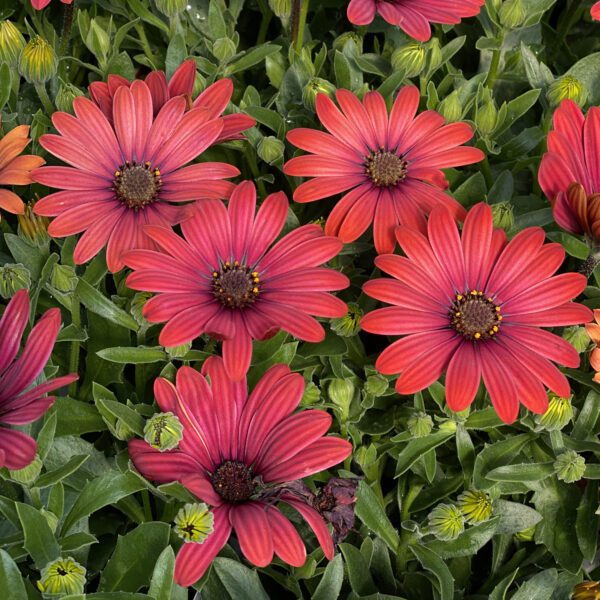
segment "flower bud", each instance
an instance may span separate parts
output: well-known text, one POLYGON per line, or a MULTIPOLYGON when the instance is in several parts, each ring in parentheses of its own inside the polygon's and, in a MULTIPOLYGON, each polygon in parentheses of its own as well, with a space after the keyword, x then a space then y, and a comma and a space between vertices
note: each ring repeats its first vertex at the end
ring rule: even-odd
POLYGON ((41 458, 36 453, 34 460, 24 468, 16 470, 8 470, 10 478, 13 480, 26 485, 30 485, 36 480, 40 473, 43 465, 41 458))
POLYGON ((536 417, 536 421, 540 426, 549 431, 557 431, 562 429, 570 422, 573 417, 573 410, 570 398, 561 398, 551 393, 548 408, 544 414, 536 417))
POLYGON ((275 15, 280 19, 285 22, 289 20, 291 16, 292 6, 292 0, 268 0, 269 6, 275 15))
POLYGON ((490 96, 484 103, 477 111, 475 118, 475 122, 477 129, 482 136, 488 136, 495 130, 497 122, 498 112, 494 101, 490 96))
POLYGON ((374 443, 367 446, 361 446, 355 451, 354 458, 356 462, 360 467, 364 474, 367 481, 375 481, 378 479, 380 472, 380 467, 381 461, 378 460, 378 454, 377 447, 374 443))
POLYGON ((499 11, 499 16, 501 25, 508 29, 512 29, 520 27, 523 23, 526 17, 526 10, 522 0, 505 0, 502 5, 499 11))
POLYGON ((364 313, 364 311, 360 308, 358 304, 350 302, 348 305, 348 310, 347 314, 339 318, 334 318, 331 322, 331 329, 342 337, 353 337, 357 335, 360 330, 360 321, 364 313))
POLYGON ((571 598, 573 600, 596 600, 600 599, 600 582, 592 581, 584 581, 579 583, 574 587, 573 592, 571 598))
POLYGON ((467 523, 474 524, 489 520, 493 513, 493 508, 491 500, 488 494, 483 491, 476 491, 470 490, 460 494, 458 498, 458 505, 464 516, 467 523))
POLYGON ((442 63, 443 57, 439 40, 437 38, 433 38, 429 43, 429 53, 427 63, 427 76, 431 76, 439 67, 442 63))
MULTIPOLYGON (((455 432, 457 428, 457 426, 456 421, 452 420, 447 420, 442 422, 441 422, 438 427, 439 431, 455 432)), ((463 414, 461 413, 456 413, 459 414, 463 414)))
POLYGON ((144 438, 146 442, 156 449, 162 452, 176 448, 183 437, 183 426, 177 417, 170 411, 165 413, 157 413, 146 422, 144 429, 144 438))
POLYGON ((52 78, 56 73, 58 65, 58 59, 53 47, 43 38, 38 35, 31 39, 25 46, 20 54, 19 63, 19 72, 29 83, 36 84, 43 84, 52 78))
POLYGON ((69 83, 62 82, 59 88, 55 100, 55 104, 58 110, 64 112, 71 114, 74 114, 73 105, 74 98, 84 95, 83 91, 77 87, 69 83))
POLYGON ((155 0, 156 8, 163 14, 168 18, 172 18, 182 13, 186 8, 189 0, 155 0))
POLYGON ((130 310, 131 314, 137 323, 141 326, 149 325, 143 315, 143 308, 148 299, 154 295, 149 292, 137 292, 134 296, 131 302, 130 310))
POLYGON ((305 387, 301 402, 302 405, 311 405, 319 401, 321 397, 320 389, 317 385, 310 381, 305 387))
POLYGON ((432 417, 422 411, 420 411, 410 416, 407 422, 407 427, 411 435, 416 438, 424 437, 432 431, 433 425, 432 417))
POLYGON ((438 539, 444 541, 449 541, 457 538, 464 530, 464 518, 462 513, 459 508, 453 505, 442 503, 435 507, 428 515, 428 522, 431 533, 438 539))
POLYGON ((342 52, 347 43, 351 43, 355 45, 360 54, 362 52, 363 42, 363 38, 354 31, 347 31, 336 38, 333 42, 333 49, 342 52))
POLYGON ((2 267, 0 267, 0 296, 5 299, 12 297, 19 289, 29 289, 31 285, 31 275, 27 268, 21 264, 6 264, 2 267))
POLYGON ((588 347, 590 343, 590 339, 586 331, 585 327, 575 326, 565 328, 562 337, 574 347, 578 353, 584 352, 588 347))
POLYGON ((331 381, 328 388, 328 392, 330 400, 339 407, 342 417, 342 421, 346 421, 349 413, 351 403, 354 397, 355 389, 354 383, 349 379, 344 379, 336 378, 331 381))
POLYGON ((455 90, 445 98, 441 102, 436 109, 445 119, 449 123, 457 122, 462 118, 463 108, 459 98, 458 91, 455 90))
POLYGON ((514 224, 513 205, 507 201, 505 202, 499 202, 491 205, 493 221, 494 227, 503 229, 506 231, 510 230, 514 224))
POLYGON ((45 247, 50 239, 47 231, 49 224, 49 218, 35 214, 33 202, 25 205, 23 214, 17 215, 19 227, 19 235, 29 242, 39 247, 45 247))
POLYGON ((64 293, 71 292, 77 287, 78 279, 74 268, 68 265, 55 264, 53 268, 50 281, 52 286, 59 291, 64 293))
POLYGON ((236 54, 237 50, 235 43, 230 39, 226 37, 223 37, 216 40, 213 44, 212 53, 219 61, 223 63, 227 61, 236 54))
POLYGON ((302 98, 304 106, 309 110, 314 111, 315 109, 317 95, 321 93, 325 94, 329 97, 332 98, 337 88, 330 82, 322 78, 314 77, 304 86, 302 98))
POLYGON ((16 68, 21 52, 26 44, 25 39, 16 26, 11 21, 5 20, 0 22, 0 63, 7 63, 12 69, 16 68))
POLYGON ((375 374, 367 377, 364 387, 365 392, 372 396, 377 397, 381 396, 388 390, 389 384, 388 380, 383 376, 379 374, 375 374))
POLYGON ((274 136, 268 136, 263 138, 258 142, 257 151, 258 156, 264 161, 270 165, 276 164, 283 160, 285 146, 283 142, 274 136))
POLYGON ((554 463, 555 472, 559 480, 569 484, 577 481, 583 477, 585 470, 585 460, 582 456, 578 455, 576 451, 572 450, 567 450, 558 456, 554 463))
POLYGON ((165 347, 165 351, 166 351, 170 359, 181 359, 191 350, 192 344, 191 342, 177 346, 171 347, 165 347))
POLYGON ((82 594, 86 581, 86 569, 72 558, 69 557, 65 558, 60 558, 47 564, 41 572, 41 578, 37 585, 40 590, 45 594, 65 595, 78 594, 82 594))
POLYGON ((187 543, 197 543, 202 544, 208 537, 213 532, 214 516, 205 503, 187 503, 178 512, 174 520, 176 533, 187 543))
POLYGON ((426 48, 421 44, 416 42, 407 44, 395 50, 392 55, 391 59, 391 63, 394 70, 399 70, 404 72, 406 77, 411 78, 417 76, 422 72, 425 65, 426 55, 426 48))
POLYGON ((552 107, 557 107, 564 99, 572 100, 582 108, 585 104, 588 94, 586 86, 582 82, 572 75, 565 75, 557 79, 549 86, 546 96, 548 101, 552 107))
POLYGON ((535 535, 536 527, 535 525, 528 528, 520 531, 515 534, 515 538, 520 541, 529 542, 533 541, 535 535))
POLYGON ((106 61, 111 46, 110 37, 105 27, 104 27, 95 19, 91 19, 90 23, 90 27, 86 36, 85 43, 88 48, 96 57, 101 63, 106 61))

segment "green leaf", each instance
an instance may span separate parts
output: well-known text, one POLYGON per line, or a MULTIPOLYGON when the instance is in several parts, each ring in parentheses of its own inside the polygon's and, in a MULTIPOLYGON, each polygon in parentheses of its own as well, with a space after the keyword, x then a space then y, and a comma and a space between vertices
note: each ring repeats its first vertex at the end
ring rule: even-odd
POLYGON ((168 360, 168 356, 162 348, 158 347, 150 347, 141 346, 137 347, 120 347, 106 348, 99 351, 96 354, 103 359, 112 362, 123 364, 146 364, 158 362, 164 362, 168 360))
POLYGON ((5 62, 0 65, 0 111, 4 108, 10 97, 11 87, 11 71, 8 63, 5 62))
POLYGON ((597 481, 588 481, 586 485, 584 493, 577 509, 576 524, 577 540, 584 559, 592 561, 596 554, 598 542, 598 530, 600 519, 600 515, 596 514, 599 485, 597 481))
POLYGON ((141 0, 128 0, 128 7, 132 9, 143 21, 160 29, 166 34, 169 35, 169 26, 142 4, 141 0))
POLYGON ((328 564, 315 591, 311 597, 311 600, 336 600, 339 596, 343 584, 344 576, 343 560, 341 555, 337 554, 328 564))
POLYGON ((85 455, 76 455, 70 459, 67 463, 57 469, 45 473, 39 476, 35 483, 36 487, 41 489, 55 485, 73 473, 88 460, 89 456, 85 455))
POLYGON ((83 279, 79 279, 75 292, 84 306, 93 313, 97 314, 118 325, 136 332, 140 328, 133 317, 117 306, 99 291, 93 287, 83 279))
POLYGON ((263 587, 256 571, 249 568, 234 560, 226 558, 216 558, 213 562, 213 567, 218 577, 229 594, 233 599, 246 600, 268 600, 269 597, 263 587))
POLYGON ((155 600, 171 600, 171 591, 174 583, 173 578, 175 563, 175 555, 171 547, 167 546, 162 552, 158 558, 154 568, 150 585, 148 592, 155 600))
POLYGON ((371 576, 367 562, 359 550, 354 546, 348 543, 341 543, 339 547, 344 557, 346 565, 346 570, 352 589, 356 595, 363 596, 376 593, 377 588, 371 576))
POLYGON ((588 94, 587 102, 591 105, 595 105, 600 103, 600 52, 587 55, 577 62, 565 74, 574 76, 587 87, 588 94))
POLYGON ((511 600, 547 600, 551 598, 558 582, 558 573, 556 569, 548 569, 537 574, 532 577, 522 585, 516 593, 512 596, 511 600))
POLYGON ((91 432, 97 432, 105 430, 106 426, 96 407, 92 404, 71 398, 67 397, 58 397, 54 404, 53 409, 57 417, 57 421, 55 437, 71 435, 80 435, 91 432))
POLYGON ((5 550, 0 549, 0 593, 3 598, 13 600, 29 600, 22 577, 17 565, 5 550))
POLYGON ((112 416, 116 419, 120 419, 137 435, 143 438, 144 419, 133 409, 128 406, 117 401, 106 399, 97 399, 96 403, 101 413, 105 416, 112 416))
POLYGON ((491 471, 495 468, 505 465, 514 459, 531 439, 531 434, 520 434, 522 435, 511 436, 505 439, 489 445, 484 445, 484 448, 476 455, 473 477, 473 484, 478 489, 486 489, 493 485, 492 481, 486 479, 485 474, 491 471))
POLYGON ((362 479, 357 490, 357 499, 355 507, 355 513, 362 522, 381 538, 394 553, 396 553, 400 542, 399 536, 389 519, 381 502, 370 486, 362 479))
POLYGON ((400 453, 397 458, 397 462, 395 476, 396 478, 404 474, 421 456, 444 443, 454 436, 455 432, 451 431, 439 431, 423 437, 411 440, 400 453))
POLYGON ((494 504, 494 514, 500 517, 499 523, 495 534, 513 534, 534 526, 543 518, 537 511, 530 507, 522 504, 501 499, 498 499, 494 504))
POLYGON ((499 467, 490 471, 486 474, 486 478, 493 481, 524 482, 535 482, 550 476, 554 474, 554 469, 553 462, 546 462, 542 463, 528 463, 509 465, 499 467))
POLYGON ((31 506, 23 503, 17 502, 15 505, 22 527, 24 534, 24 546, 26 550, 32 558, 37 568, 42 569, 48 563, 60 556, 60 547, 53 534, 44 515, 38 510, 31 506))
POLYGON ((473 555, 477 553, 492 537, 495 533, 499 524, 499 517, 493 517, 492 519, 477 525, 469 527, 453 541, 447 541, 433 540, 427 543, 426 546, 444 559, 454 558, 473 555))
POLYGON ((248 69, 253 66, 263 61, 266 57, 278 52, 281 48, 281 46, 267 43, 254 48, 232 63, 227 66, 224 74, 228 76, 248 69))
POLYGON ((409 548, 425 569, 432 572, 439 582, 438 590, 440 595, 441 600, 453 600, 454 596, 454 579, 450 571, 442 558, 429 548, 419 545, 410 545, 409 548))
POLYGON ((588 256, 590 251, 588 245, 580 239, 574 236, 564 232, 548 232, 547 237, 553 241, 561 244, 569 255, 584 261, 588 256))
POLYGON ((188 55, 185 40, 183 34, 178 34, 172 37, 167 48, 166 60, 165 61, 167 79, 170 79, 175 71, 182 63, 188 55))

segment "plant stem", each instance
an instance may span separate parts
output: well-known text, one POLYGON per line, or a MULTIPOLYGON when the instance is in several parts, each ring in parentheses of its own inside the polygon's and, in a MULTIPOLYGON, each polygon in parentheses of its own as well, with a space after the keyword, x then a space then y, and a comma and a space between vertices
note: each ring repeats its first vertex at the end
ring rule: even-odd
POLYGON ((488 88, 492 89, 496 80, 501 56, 501 49, 497 49, 493 51, 492 58, 489 69, 485 84, 488 88))
POLYGON ((41 84, 35 84, 35 88, 38 95, 41 101, 45 111, 47 114, 51 114, 55 112, 55 108, 48 94, 46 89, 45 84, 39 83, 41 84))
POLYGON ((486 156, 481 164, 481 170, 485 180, 488 191, 492 188, 494 182, 492 173, 487 156, 486 156))
POLYGON ((149 59, 154 69, 158 68, 157 66, 158 62, 152 51, 151 47, 145 32, 144 27, 140 24, 136 22, 135 29, 138 34, 142 49, 147 58, 149 59))
POLYGON ((273 16, 273 14, 265 0, 258 0, 259 7, 262 14, 261 24, 260 27, 256 43, 256 45, 262 45, 266 40, 267 31, 273 16))
MULTIPOLYGON (((80 341, 74 339, 71 343, 69 366, 69 371, 72 373, 78 373, 79 367, 80 341)), ((73 294, 71 298, 71 323, 80 329, 81 323, 80 304, 77 295, 73 294)), ((69 390, 69 396, 76 397, 77 391, 77 381, 70 383, 69 390)))
POLYGON ((267 194, 264 182, 261 178, 261 174, 256 161, 255 155, 253 149, 250 145, 246 145, 245 151, 244 152, 252 173, 253 177, 258 188, 259 194, 264 197, 267 194))
MULTIPOLYGON (((135 367, 135 381, 136 393, 138 402, 143 402, 143 397, 145 385, 145 364, 137 364, 135 367)), ((138 331, 137 336, 137 345, 140 346, 145 344, 146 340, 146 328, 142 326, 138 331)))
POLYGON ((66 55, 68 50, 74 14, 75 1, 71 4, 65 4, 64 7, 63 20, 59 53, 61 57, 66 55))
POLYGON ((295 52, 299 54, 302 48, 304 40, 304 35, 310 0, 294 0, 292 5, 291 24, 292 24, 291 35, 294 46, 295 52))

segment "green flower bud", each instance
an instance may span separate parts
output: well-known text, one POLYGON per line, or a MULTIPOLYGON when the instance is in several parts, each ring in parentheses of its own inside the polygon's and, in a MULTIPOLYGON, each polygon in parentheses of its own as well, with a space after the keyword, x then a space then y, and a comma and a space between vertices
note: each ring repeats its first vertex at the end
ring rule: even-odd
POLYGON ((582 456, 578 455, 576 451, 572 450, 567 450, 558 456, 554 463, 555 472, 559 480, 568 483, 572 483, 581 479, 585 471, 585 460, 582 456))
POLYGON ((96 19, 91 19, 90 23, 90 27, 86 36, 85 43, 88 48, 96 57, 101 63, 106 61, 106 60, 111 48, 111 43, 109 34, 106 28, 101 25, 96 19))
POLYGON ((188 503, 181 508, 174 519, 176 533, 186 542, 197 543, 202 544, 213 531, 214 516, 205 503, 188 503))
POLYGON ((0 22, 0 62, 7 63, 13 70, 17 66, 20 54, 26 43, 24 37, 15 25, 11 21, 5 20, 0 22))
POLYGON ((131 302, 130 311, 133 317, 137 323, 141 326, 149 325, 143 315, 143 308, 147 300, 153 296, 153 294, 149 292, 137 292, 134 296, 131 302))
POLYGON ((284 143, 275 136, 262 137, 258 143, 257 150, 257 154, 262 160, 271 165, 281 162, 283 159, 285 148, 284 143))
POLYGON ((430 531, 437 539, 444 541, 449 541, 457 538, 464 530, 464 524, 465 520, 463 514, 456 506, 443 503, 435 507, 428 515, 428 520, 430 531))
POLYGON ((389 384, 388 380, 381 375, 375 374, 367 377, 364 387, 365 392, 375 397, 382 396, 388 390, 389 384))
POLYGON ((590 339, 586 331, 585 327, 575 326, 565 328, 562 337, 567 341, 580 353, 584 352, 588 347, 590 343, 590 339))
POLYGON ((9 476, 13 480, 26 485, 32 484, 38 477, 43 467, 43 463, 40 457, 36 453, 34 460, 24 468, 16 470, 8 470, 9 476))
POLYGON ((354 397, 355 389, 354 383, 348 379, 344 379, 336 378, 331 381, 328 388, 328 394, 331 401, 339 407, 342 417, 342 421, 346 421, 349 413, 351 403, 354 397))
POLYGON ((522 25, 526 17, 526 10, 522 0, 505 0, 500 8, 499 13, 500 23, 505 27, 509 29, 517 28, 522 25))
POLYGON ((355 460, 362 470, 365 476, 368 481, 374 481, 378 479, 379 475, 379 468, 380 462, 378 459, 378 454, 376 444, 372 444, 368 446, 360 446, 356 451, 354 455, 355 460))
POLYGON ((496 128, 498 112, 494 101, 490 97, 479 109, 475 117, 475 123, 479 133, 483 136, 489 136, 496 128))
POLYGON ((176 448, 183 437, 183 426, 177 417, 170 411, 165 413, 157 413, 147 421, 144 430, 144 438, 146 442, 156 449, 162 452, 176 448))
POLYGON ((445 119, 449 123, 457 122, 461 119, 463 111, 462 105, 460 101, 458 91, 455 90, 441 101, 437 108, 437 110, 445 119))
POLYGON ((173 347, 165 347, 165 350, 169 356, 170 359, 181 359, 191 350, 192 344, 191 342, 173 347))
POLYGON ((515 538, 520 541, 529 542, 533 541, 535 535, 536 527, 535 525, 528 528, 520 531, 515 534, 515 538))
POLYGON ((341 52, 344 48, 347 43, 353 43, 360 52, 362 52, 363 40, 361 36, 354 31, 347 31, 336 38, 333 42, 333 49, 341 52))
POLYGON ((53 512, 43 508, 39 511, 44 517, 53 534, 56 530, 58 525, 59 519, 53 512))
POLYGON ((310 381, 305 387, 301 402, 302 405, 311 405, 319 401, 321 397, 320 389, 317 385, 310 381))
POLYGON ((314 77, 306 85, 303 90, 302 100, 304 105, 308 110, 313 111, 315 110, 316 100, 317 95, 322 93, 331 98, 335 95, 336 87, 330 82, 322 78, 314 77))
POLYGON ((52 286, 58 290, 65 293, 72 291, 77 287, 78 279, 74 268, 67 265, 55 264, 53 268, 50 281, 52 286))
POLYGON ((43 84, 52 78, 56 73, 58 65, 58 59, 53 47, 44 39, 40 36, 35 36, 26 45, 23 49, 20 55, 18 68, 20 73, 29 83, 36 84, 43 84))
POLYGON ((592 581, 584 581, 579 583, 574 587, 572 595, 571 600, 600 600, 600 582, 592 581))
POLYGON ((417 42, 407 44, 395 50, 392 55, 391 59, 391 63, 394 70, 399 70, 404 72, 406 77, 410 78, 415 77, 423 71, 427 54, 425 46, 417 42))
POLYGON ((227 61, 236 54, 237 50, 235 43, 230 39, 226 37, 223 37, 216 40, 213 44, 212 50, 212 54, 222 63, 227 61))
POLYGON ((21 264, 6 264, 2 267, 0 267, 0 296, 5 299, 12 297, 19 289, 29 289, 31 285, 31 275, 27 268, 21 264))
POLYGON ((68 557, 66 558, 60 558, 47 564, 41 572, 41 578, 37 585, 40 590, 45 594, 63 595, 82 594, 86 581, 86 569, 72 558, 68 557))
POLYGON ((536 421, 540 426, 549 431, 557 431, 562 429, 570 422, 573 417, 573 410, 570 398, 561 398, 551 393, 547 411, 542 415, 536 417, 536 421))
POLYGON ((494 227, 509 230, 513 227, 514 223, 513 207, 510 202, 506 201, 507 202, 499 202, 491 205, 494 227))
POLYGON ((29 203, 25 205, 24 213, 17 216, 19 227, 19 235, 29 242, 39 247, 45 247, 50 239, 47 232, 49 221, 47 217, 36 215, 33 210, 34 204, 29 203))
POLYGON ((548 101, 552 107, 558 106, 563 100, 568 99, 573 101, 581 107, 585 104, 588 94, 585 84, 572 75, 564 75, 550 84, 546 96, 548 101))
POLYGON ((64 112, 71 114, 74 114, 73 105, 74 98, 84 95, 84 92, 77 87, 69 83, 62 82, 59 88, 55 100, 55 104, 58 110, 64 112))
POLYGON ((483 491, 476 491, 470 490, 460 494, 458 498, 458 505, 464 516, 467 523, 475 524, 486 521, 492 516, 493 512, 492 502, 488 494, 483 491))
POLYGON ((429 53, 427 63, 427 74, 430 75, 434 73, 438 69, 442 62, 443 56, 439 40, 437 38, 433 38, 429 43, 429 53))
POLYGON ((189 0, 155 0, 155 3, 158 10, 168 18, 172 18, 182 13, 186 8, 189 0))
POLYGON ((285 22, 289 20, 291 16, 292 6, 292 0, 268 0, 269 6, 275 15, 280 19, 285 22))
POLYGON ((407 427, 411 435, 416 438, 424 437, 432 431, 433 427, 433 421, 431 416, 422 411, 420 411, 410 416, 407 422, 407 427))
POLYGON ((348 313, 340 318, 336 318, 331 321, 331 329, 342 337, 353 337, 357 335, 360 330, 360 321, 364 313, 364 311, 360 308, 358 304, 350 302, 348 305, 348 313))
POLYGON ((440 431, 455 432, 457 428, 457 426, 456 421, 452 420, 446 420, 439 424, 438 428, 440 431))

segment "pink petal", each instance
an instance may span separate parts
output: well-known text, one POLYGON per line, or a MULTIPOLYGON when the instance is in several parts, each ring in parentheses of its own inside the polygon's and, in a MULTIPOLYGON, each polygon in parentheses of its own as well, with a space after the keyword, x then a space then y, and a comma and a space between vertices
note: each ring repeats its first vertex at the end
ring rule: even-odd
POLYGON ((272 561, 274 549, 270 526, 266 514, 266 504, 255 502, 249 502, 230 508, 230 521, 236 533, 242 552, 251 563, 259 567, 265 567, 272 561))

